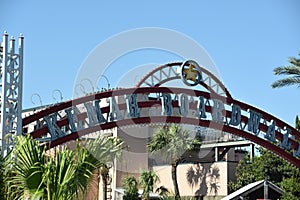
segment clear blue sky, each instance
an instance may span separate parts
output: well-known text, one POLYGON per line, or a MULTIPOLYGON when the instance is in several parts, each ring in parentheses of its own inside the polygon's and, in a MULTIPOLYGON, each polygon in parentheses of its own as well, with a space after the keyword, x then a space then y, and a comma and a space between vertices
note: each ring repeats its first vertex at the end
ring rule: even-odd
MULTIPOLYGON (((297 56, 300 51, 300 1, 295 0, 237 1, 182 1, 178 3, 174 1, 89 1, 32 1, 0 0, 0 33, 5 31, 16 37, 22 32, 25 38, 24 94, 23 99, 25 108, 32 107, 31 96, 35 92, 41 96, 44 104, 53 103, 52 92, 56 88, 62 91, 64 100, 72 98, 73 86, 76 75, 81 65, 90 52, 99 44, 111 36, 120 32, 135 28, 150 27, 158 27, 171 29, 187 35, 195 40, 206 49, 215 63, 225 84, 233 97, 262 109, 293 125, 296 114, 300 114, 300 88, 293 87, 273 90, 270 86, 273 81, 279 78, 274 76, 272 71, 275 67, 288 64, 287 60, 288 56, 297 56)), ((146 52, 146 56, 130 55, 131 63, 127 60, 123 68, 130 70, 130 65, 135 66, 145 63, 162 63, 173 61, 174 57, 166 55, 162 56, 150 52, 148 57, 146 52)), ((115 74, 109 72, 108 76, 113 86, 115 74)))

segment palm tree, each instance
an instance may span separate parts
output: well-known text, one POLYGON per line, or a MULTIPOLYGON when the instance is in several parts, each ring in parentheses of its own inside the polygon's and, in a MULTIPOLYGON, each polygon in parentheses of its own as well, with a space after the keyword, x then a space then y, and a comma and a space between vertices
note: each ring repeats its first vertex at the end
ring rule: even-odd
MULTIPOLYGON (((298 59, 294 57, 290 57, 289 60, 289 62, 291 65, 280 67, 275 68, 274 70, 274 74, 277 75, 288 75, 289 77, 275 81, 271 86, 273 87, 271 88, 276 88, 283 87, 287 86, 294 85, 298 86, 299 89, 300 85, 300 59, 298 59)), ((296 116, 295 124, 295 128, 299 131, 300 131, 300 122, 298 116, 296 116)), ((298 55, 300 56, 300 52, 298 55)))
POLYGON ((43 178, 42 181, 45 185, 46 190, 47 194, 47 199, 56 200, 60 200, 78 198, 86 194, 91 183, 92 183, 94 171, 100 166, 100 162, 85 148, 81 147, 79 142, 75 151, 73 151, 66 149, 62 151, 56 150, 55 157, 47 157, 47 161, 44 166, 43 178))
POLYGON ((160 180, 156 173, 152 170, 147 170, 149 171, 142 171, 139 178, 139 182, 141 186, 143 189, 143 198, 149 200, 150 198, 150 192, 153 192, 155 183, 160 180))
MULTIPOLYGON (((15 139, 16 143, 15 147, 5 159, 5 170, 4 174, 6 183, 6 189, 7 199, 36 199, 59 200, 67 200, 82 197, 87 191, 92 182, 92 178, 95 171, 98 168, 103 164, 102 160, 106 161, 113 157, 119 153, 115 148, 102 148, 100 153, 92 150, 99 150, 99 148, 86 148, 78 143, 75 152, 66 148, 62 150, 54 150, 54 156, 48 155, 45 148, 42 149, 38 141, 34 140, 29 136, 20 136, 15 139), (94 156, 98 153, 98 157, 94 156)), ((105 147, 110 139, 101 135, 99 138, 94 141, 88 141, 86 144, 87 147, 92 147, 97 146, 97 142, 101 141, 105 147)))
POLYGON ((120 158, 123 147, 124 142, 118 138, 114 137, 107 137, 103 136, 105 137, 99 137, 94 141, 91 140, 86 143, 85 148, 89 150, 95 157, 96 158, 101 161, 99 171, 99 173, 103 182, 103 200, 107 200, 107 188, 109 176, 109 170, 113 164, 115 158, 120 158))
MULTIPOLYGON (((294 57, 290 57, 288 61, 289 61, 290 65, 286 66, 278 67, 273 70, 275 75, 287 75, 288 77, 275 81, 271 86, 274 88, 276 88, 293 85, 300 87, 300 59, 298 59, 294 57)), ((300 57, 300 52, 299 55, 300 57)))
POLYGON ((148 144, 148 150, 152 153, 156 154, 160 154, 160 155, 171 163, 172 169, 171 174, 172 172, 172 178, 175 196, 175 199, 180 199, 180 195, 177 182, 177 167, 180 162, 183 158, 182 156, 185 151, 193 149, 194 145, 198 145, 199 141, 192 138, 190 132, 186 130, 183 130, 180 126, 176 125, 169 125, 171 126, 166 126, 157 130, 154 134, 152 139, 148 144))
POLYGON ((123 180, 123 185, 125 190, 123 198, 125 200, 137 200, 139 199, 138 188, 138 183, 134 176, 126 176, 123 180))
POLYGON ((32 140, 30 137, 15 137, 16 145, 15 147, 5 158, 4 164, 5 168, 4 175, 6 184, 5 191, 8 199, 26 199, 30 197, 39 199, 45 191, 42 190, 46 187, 42 182, 42 178, 44 165, 46 161, 46 157, 44 153, 43 149, 41 149, 37 141, 32 140))

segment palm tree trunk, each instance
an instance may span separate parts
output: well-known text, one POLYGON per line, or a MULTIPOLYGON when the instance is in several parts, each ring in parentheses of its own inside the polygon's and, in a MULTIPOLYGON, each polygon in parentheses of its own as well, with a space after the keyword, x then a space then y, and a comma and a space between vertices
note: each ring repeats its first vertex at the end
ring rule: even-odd
POLYGON ((172 177, 174 189, 175 195, 175 200, 180 199, 179 188, 178 189, 177 176, 177 170, 178 162, 176 161, 171 164, 172 166, 172 177))
POLYGON ((105 174, 106 175, 102 175, 103 187, 103 200, 107 200, 107 175, 105 174))

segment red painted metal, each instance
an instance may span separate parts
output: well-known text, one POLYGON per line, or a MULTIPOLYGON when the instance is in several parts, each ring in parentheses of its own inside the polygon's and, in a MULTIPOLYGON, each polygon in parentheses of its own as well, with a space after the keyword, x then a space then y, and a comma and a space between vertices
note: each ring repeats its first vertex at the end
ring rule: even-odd
POLYGON ((189 124, 197 126, 208 127, 214 129, 221 130, 244 138, 264 147, 270 150, 288 161, 300 169, 300 161, 289 153, 283 150, 279 147, 267 141, 252 134, 233 127, 228 126, 224 126, 223 124, 218 123, 207 120, 200 120, 193 118, 177 117, 169 116, 171 117, 161 116, 156 116, 154 117, 144 117, 129 119, 120 120, 115 122, 110 122, 92 127, 85 129, 81 131, 72 133, 66 136, 53 141, 47 145, 50 149, 51 148, 69 141, 74 140, 84 135, 97 131, 110 129, 116 127, 120 127, 132 125, 137 124, 148 124, 153 123, 151 124, 160 123, 172 123, 189 124))
MULTIPOLYGON (((165 68, 176 66, 180 66, 184 63, 182 62, 175 62, 173 63, 169 63, 158 67, 154 69, 141 79, 137 85, 136 86, 137 88, 141 87, 144 82, 150 77, 157 72, 165 68)), ((219 79, 213 74, 206 69, 200 66, 202 72, 203 72, 213 79, 222 89, 225 93, 226 97, 231 98, 233 98, 227 89, 219 79)), ((157 87, 169 81, 176 79, 181 79, 181 77, 179 76, 174 76, 176 77, 171 77, 163 80, 155 85, 157 87)), ((216 93, 215 91, 206 84, 204 82, 200 82, 200 83, 203 87, 207 89, 212 93, 216 93)))
MULTIPOLYGON (((160 123, 173 123, 188 124, 212 128, 225 131, 245 138, 254 142, 272 151, 290 162, 299 168, 300 168, 300 161, 289 153, 276 145, 253 134, 225 124, 220 124, 207 120, 200 120, 195 118, 156 116, 144 117, 120 120, 115 122, 109 122, 91 127, 85 129, 81 131, 72 133, 57 139, 48 144, 49 148, 62 144, 71 140, 75 140, 79 137, 96 131, 109 129, 114 127, 118 127, 137 124, 160 123)), ((25 126, 44 117, 73 106, 87 102, 114 96, 120 96, 126 94, 166 93, 177 94, 183 93, 192 96, 202 96, 207 99, 218 99, 228 105, 235 104, 240 106, 242 110, 246 110, 250 109, 261 114, 263 118, 270 122, 271 120, 275 120, 277 126, 283 129, 286 127, 291 129, 291 135, 294 135, 296 139, 300 139, 300 133, 294 128, 275 117, 257 108, 231 98, 220 96, 214 93, 209 93, 201 91, 179 88, 153 87, 145 87, 143 88, 133 88, 96 93, 83 97, 55 105, 23 119, 23 126, 25 126)), ((160 100, 151 100, 145 101, 138 102, 138 107, 143 108, 157 106, 161 105, 160 100)), ((48 133, 47 127, 43 127, 31 133, 30 134, 35 138, 39 138, 48 133)), ((65 118, 58 121, 57 124, 60 127, 68 125, 68 119, 65 118)), ((267 125, 260 123, 259 129, 266 133, 268 126, 267 125)), ((293 149, 297 150, 298 146, 298 143, 290 139, 293 149)), ((282 140, 283 134, 277 131, 275 133, 277 139, 282 140)), ((222 114, 230 119, 231 112, 227 110, 222 114)), ((109 107, 108 107, 101 108, 102 113, 109 113, 109 107)), ((243 115, 241 121, 246 124, 248 123, 248 118, 243 115)), ((206 106, 206 112, 212 112, 212 108, 210 106, 206 106)), ((196 110, 196 103, 191 103, 190 108, 196 110)), ((81 113, 79 117, 85 118, 87 117, 86 113, 81 113)), ((124 104, 120 104, 120 109, 125 109, 126 105, 124 104)), ((173 107, 178 107, 178 102, 173 102, 173 107)))

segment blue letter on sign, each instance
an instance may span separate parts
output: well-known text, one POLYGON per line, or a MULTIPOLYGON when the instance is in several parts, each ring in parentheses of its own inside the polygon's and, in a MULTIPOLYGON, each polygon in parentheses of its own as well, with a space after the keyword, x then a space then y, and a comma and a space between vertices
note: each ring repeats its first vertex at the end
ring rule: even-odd
POLYGON ((56 123, 57 121, 57 113, 55 113, 49 116, 44 117, 47 126, 50 134, 51 136, 51 140, 53 140, 64 135, 64 132, 60 129, 56 123))
POLYGON ((185 117, 188 115, 189 109, 189 100, 187 95, 183 94, 181 94, 179 98, 179 110, 181 115, 185 117))
POLYGON ((248 131, 250 131, 254 133, 256 135, 258 135, 259 131, 259 127, 261 116, 262 115, 254 111, 250 110, 250 116, 248 120, 248 131))
POLYGON ((224 110, 224 106, 223 102, 217 99, 213 99, 213 103, 214 103, 212 110, 212 120, 216 122, 221 123, 223 122, 223 116, 222 111, 224 110))
POLYGON ((76 132, 83 129, 83 122, 78 119, 78 116, 80 113, 79 109, 75 106, 72 107, 65 110, 65 111, 67 114, 68 119, 70 128, 72 132, 76 132), (76 126, 75 124, 77 124, 77 128, 76 126), (73 114, 72 112, 73 110, 73 114))
POLYGON ((231 118, 229 124, 235 126, 239 125, 241 120, 241 110, 240 106, 233 104, 232 107, 231 118))
POLYGON ((133 94, 131 95, 126 95, 126 102, 128 114, 128 116, 132 118, 137 117, 141 116, 140 115, 137 101, 137 94, 133 94))
POLYGON ((208 117, 206 115, 205 105, 204 98, 203 96, 200 96, 198 102, 197 106, 196 115, 199 119, 204 118, 208 117))
POLYGON ((289 141, 289 137, 291 130, 289 129, 287 129, 287 133, 283 134, 283 137, 281 142, 280 147, 286 150, 290 150, 291 148, 291 142, 289 141))
POLYGON ((115 97, 110 97, 110 119, 111 121, 118 120, 122 119, 123 117, 120 111, 117 103, 115 97))
POLYGON ((267 130, 267 132, 265 136, 266 139, 272 142, 273 142, 277 141, 275 139, 275 133, 276 123, 274 120, 271 125, 270 124, 267 130))
POLYGON ((166 93, 162 94, 161 100, 162 104, 162 115, 164 115, 171 116, 173 112, 172 102, 171 95, 169 94, 164 94, 166 93))

